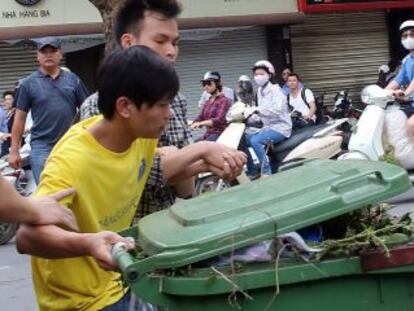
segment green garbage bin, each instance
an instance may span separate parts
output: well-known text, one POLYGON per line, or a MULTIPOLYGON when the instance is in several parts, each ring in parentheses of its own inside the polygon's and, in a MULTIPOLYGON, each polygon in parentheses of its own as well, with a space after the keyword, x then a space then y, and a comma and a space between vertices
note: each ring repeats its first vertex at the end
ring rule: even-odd
POLYGON ((275 262, 240 264, 229 267, 198 267, 198 262, 293 231, 339 216, 372 203, 376 203, 405 191, 411 186, 406 172, 399 167, 381 162, 316 160, 277 174, 270 178, 190 200, 180 202, 169 209, 145 217, 139 223, 122 234, 136 238, 143 253, 133 255, 126 253, 119 257, 120 269, 126 282, 134 293, 146 302, 165 307, 172 311, 217 310, 221 311, 232 310, 324 310, 351 311, 388 310, 393 311, 414 310, 414 265, 409 261, 402 265, 396 264, 387 268, 364 270, 360 257, 330 259, 315 263, 305 263, 295 258, 279 260, 275 262))

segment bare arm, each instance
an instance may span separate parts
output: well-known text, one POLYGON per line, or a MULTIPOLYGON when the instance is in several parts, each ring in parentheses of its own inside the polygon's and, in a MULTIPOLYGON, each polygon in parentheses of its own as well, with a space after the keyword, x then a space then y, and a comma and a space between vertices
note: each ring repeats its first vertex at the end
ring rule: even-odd
POLYGON ((24 253, 31 254, 35 256, 50 259, 57 259, 84 256, 90 256, 94 257, 101 267, 108 270, 114 270, 115 266, 110 253, 110 248, 113 244, 121 241, 127 244, 128 248, 132 248, 135 246, 129 240, 124 238, 113 232, 105 231, 94 233, 78 233, 66 231, 58 227, 51 225, 46 226, 21 226, 17 233, 16 240, 17 248, 20 253, 24 253))
POLYGON ((413 94, 414 90, 414 79, 413 79, 407 88, 404 92, 404 95, 407 96, 411 96, 413 94))
POLYGON ((36 199, 27 198, 20 196, 12 186, 4 178, 0 178, 0 220, 5 222, 35 224, 60 224, 72 230, 76 230, 78 229, 74 215, 70 210, 58 204, 58 200, 62 199, 74 193, 74 189, 65 190, 49 197, 43 197, 36 199))
POLYGON ((310 108, 309 106, 309 112, 307 116, 303 116, 306 118, 306 117, 310 119, 315 113, 316 111, 316 105, 314 101, 311 101, 309 104, 310 108))
POLYGON ((9 160, 10 165, 17 170, 20 166, 20 158, 19 151, 23 134, 25 129, 25 124, 27 116, 27 113, 21 110, 16 109, 15 117, 12 130, 11 141, 11 150, 9 160))
POLYGON ((395 90, 399 89, 400 85, 394 80, 390 82, 386 87, 386 89, 391 90, 395 90))
POLYGON ((162 159, 161 164, 165 181, 168 182, 171 180, 181 180, 205 171, 206 168, 223 178, 232 179, 236 177, 241 171, 246 161, 246 155, 242 152, 233 149, 218 143, 204 141, 189 145, 177 151, 164 154, 161 159, 162 159))

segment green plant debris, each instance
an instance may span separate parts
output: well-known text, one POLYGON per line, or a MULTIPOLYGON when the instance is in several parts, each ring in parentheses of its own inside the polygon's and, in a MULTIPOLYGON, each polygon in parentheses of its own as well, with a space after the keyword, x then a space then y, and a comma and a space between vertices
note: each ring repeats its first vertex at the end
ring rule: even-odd
POLYGON ((316 255, 316 260, 321 260, 328 257, 344 257, 358 255, 366 251, 373 249, 382 249, 385 255, 389 257, 389 247, 394 245, 407 243, 411 238, 413 231, 412 221, 408 214, 398 219, 392 218, 388 212, 390 205, 384 203, 364 208, 346 215, 341 216, 326 222, 322 224, 324 232, 325 240, 315 246, 323 250, 316 255))

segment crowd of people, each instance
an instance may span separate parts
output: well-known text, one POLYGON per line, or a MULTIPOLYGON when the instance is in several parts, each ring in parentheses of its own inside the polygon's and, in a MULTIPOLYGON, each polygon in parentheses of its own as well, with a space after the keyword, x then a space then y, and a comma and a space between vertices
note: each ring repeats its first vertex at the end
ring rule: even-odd
MULTIPOLYGON (((90 96, 79 76, 60 67, 63 53, 59 40, 50 37, 39 40, 37 55, 40 68, 20 81, 15 91, 6 91, 3 95, 4 109, 0 109, 0 139, 2 143, 2 155, 7 154, 10 165, 17 169, 21 164, 19 150, 28 127, 26 123, 29 112, 33 121, 30 128, 31 166, 38 188, 33 198, 22 198, 4 179, 0 178, 0 221, 21 223, 16 240, 18 251, 32 255, 33 284, 40 310, 130 310, 131 293, 120 285, 109 249, 113 243, 122 241, 132 248, 131 242, 115 233, 130 226, 146 215, 170 207, 178 198, 189 199, 194 195, 194 180, 199 173, 211 172, 225 179, 232 180, 242 172, 246 164, 251 179, 270 176, 271 171, 265 148, 266 143, 278 143, 290 137, 293 129, 316 124, 315 98, 311 90, 305 87, 298 74, 287 68, 281 71, 281 84, 276 82, 276 70, 270 61, 261 60, 252 65, 252 75, 257 91, 248 75, 240 76, 235 91, 223 85, 220 73, 216 71, 206 72, 200 81, 203 91, 199 103, 200 113, 189 127, 187 119, 187 101, 179 91, 180 85, 174 66, 177 59, 179 38, 177 20, 182 8, 176 0, 162 1, 125 0, 116 11, 114 18, 114 30, 118 47, 109 53, 100 68, 97 92, 90 96), (246 134, 240 151, 215 142, 226 126, 225 115, 234 101, 242 101, 252 109, 251 121, 261 123, 261 127, 246 134), (191 129, 206 128, 204 135, 195 143, 192 138, 191 129), (261 165, 255 165, 248 148, 253 148, 261 165), (301 115, 300 123, 292 118, 293 111, 301 115), (79 110, 81 122, 72 124, 79 110)), ((395 91, 396 96, 414 96, 414 21, 409 21, 401 26, 402 44, 410 51, 399 72, 386 87, 395 91)), ((414 117, 409 115, 408 123, 414 131, 414 117)))

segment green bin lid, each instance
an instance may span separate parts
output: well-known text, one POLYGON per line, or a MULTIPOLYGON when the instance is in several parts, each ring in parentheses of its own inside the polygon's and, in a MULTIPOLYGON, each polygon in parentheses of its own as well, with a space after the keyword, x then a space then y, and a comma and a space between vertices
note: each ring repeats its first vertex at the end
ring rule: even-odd
POLYGON ((405 169, 384 162, 316 160, 307 162, 300 166, 248 184, 231 188, 221 192, 207 194, 193 199, 179 202, 170 208, 150 215, 140 220, 137 226, 138 232, 138 243, 148 257, 140 262, 139 269, 141 273, 159 269, 180 267, 222 254, 243 247, 318 223, 349 212, 372 203, 378 202, 403 192, 411 186, 405 169))

